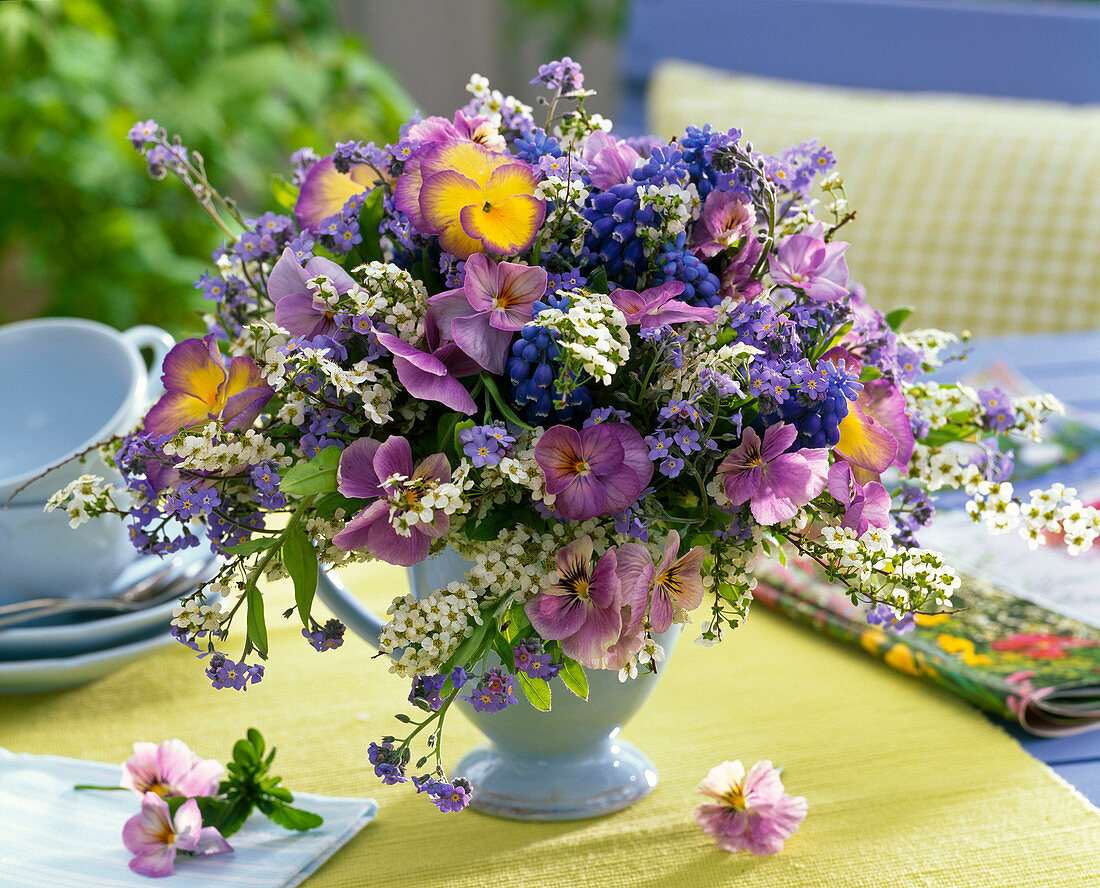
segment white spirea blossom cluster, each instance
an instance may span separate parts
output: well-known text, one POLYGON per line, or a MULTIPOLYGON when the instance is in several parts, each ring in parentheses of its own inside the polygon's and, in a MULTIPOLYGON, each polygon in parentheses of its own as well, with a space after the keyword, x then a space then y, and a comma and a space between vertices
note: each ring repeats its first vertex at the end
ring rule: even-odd
POLYGON ((465 88, 475 99, 471 104, 473 114, 489 116, 493 126, 499 128, 501 121, 501 110, 507 108, 529 116, 532 112, 532 108, 511 95, 505 95, 498 90, 492 89, 489 81, 486 77, 475 73, 470 78, 465 88))
POLYGON ((664 184, 660 186, 652 184, 638 185, 636 190, 641 207, 654 207, 661 221, 658 226, 643 226, 637 229, 636 234, 645 241, 655 244, 674 238, 685 230, 692 218, 697 214, 702 205, 695 185, 689 182, 685 185, 677 184, 664 184))
POLYGON ((652 667, 652 671, 656 671, 656 664, 662 662, 666 659, 666 653, 662 645, 657 642, 654 638, 647 636, 643 642, 642 648, 619 670, 618 678, 621 683, 631 679, 637 678, 640 668, 652 667))
POLYGON ((396 335, 409 342, 419 340, 424 335, 424 320, 427 308, 427 292, 422 282, 416 279, 407 271, 393 264, 374 261, 354 268, 351 273, 359 278, 360 286, 347 293, 358 312, 370 314, 375 323, 383 324, 396 335))
POLYGON ((979 481, 967 486, 972 497, 965 507, 974 521, 984 523, 991 534, 1006 533, 1016 530, 1033 550, 1047 543, 1047 534, 1062 534, 1069 555, 1077 555, 1089 549, 1100 534, 1100 510, 1086 505, 1078 498, 1076 489, 1056 483, 1047 489, 1032 489, 1027 502, 1015 496, 1012 483, 979 481))
POLYGON ((442 482, 423 477, 410 478, 400 474, 394 474, 382 480, 382 488, 394 491, 389 498, 389 523, 400 536, 411 536, 412 529, 418 525, 431 526, 439 513, 451 516, 467 507, 463 494, 463 486, 452 481, 442 482))
POLYGON ((285 447, 282 443, 274 444, 257 430, 224 430, 213 422, 204 425, 183 430, 165 444, 163 448, 165 454, 178 460, 177 467, 184 471, 199 472, 214 472, 226 474, 263 462, 271 462, 281 467, 289 466, 293 461, 292 457, 285 455, 285 447))
POLYGON ((611 301, 607 295, 593 293, 583 290, 570 290, 561 292, 570 298, 571 304, 567 313, 557 309, 546 309, 539 313, 531 323, 551 330, 558 334, 557 343, 567 359, 571 358, 587 373, 605 385, 609 385, 616 371, 629 358, 630 342, 625 316, 611 301))
POLYGON ((758 348, 740 342, 729 343, 715 348, 715 343, 691 338, 683 347, 682 366, 678 369, 671 368, 653 385, 671 391, 675 396, 683 397, 697 389, 703 377, 712 374, 723 379, 726 389, 722 397, 739 397, 743 395, 742 383, 746 380, 746 369, 753 356, 762 353, 758 348))
POLYGON ((104 478, 91 474, 83 474, 49 497, 43 511, 48 512, 63 510, 68 515, 70 527, 74 529, 87 522, 90 518, 114 507, 113 495, 122 492, 106 482, 104 478))
POLYGON ((951 607, 951 594, 961 586, 961 579, 950 566, 946 565, 940 553, 916 547, 900 548, 895 546, 888 530, 872 527, 861 537, 857 538, 854 529, 827 525, 822 530, 822 537, 827 541, 830 567, 840 570, 852 591, 891 605, 900 612, 912 612, 930 605, 940 608, 951 607))
MULTIPOLYGON (((485 466, 480 469, 480 488, 488 493, 481 498, 477 517, 483 517, 497 507, 506 507, 507 503, 514 501, 513 491, 518 487, 535 502, 551 505, 557 497, 545 492, 545 476, 534 456, 534 445, 536 441, 532 433, 525 430, 517 430, 512 455, 503 456, 498 464, 485 466)), ((466 459, 460 465, 469 470, 472 466, 466 459)))
POLYGON ((208 604, 204 603, 198 595, 187 599, 172 610, 172 616, 171 625, 178 628, 188 634, 195 634, 201 632, 214 632, 218 630, 226 615, 222 613, 222 605, 218 602, 208 604))
POLYGON ((386 654, 404 647, 401 658, 390 666, 390 672, 403 676, 437 673, 442 665, 464 639, 474 631, 474 627, 482 622, 479 597, 469 583, 452 582, 445 589, 435 590, 420 601, 411 593, 395 600, 388 610, 391 618, 380 632, 379 650, 386 654))
POLYGON ((927 371, 943 366, 943 360, 940 354, 946 346, 959 342, 959 337, 955 334, 932 328, 927 328, 906 332, 898 332, 897 341, 899 347, 906 347, 918 353, 923 353, 923 366, 927 371))

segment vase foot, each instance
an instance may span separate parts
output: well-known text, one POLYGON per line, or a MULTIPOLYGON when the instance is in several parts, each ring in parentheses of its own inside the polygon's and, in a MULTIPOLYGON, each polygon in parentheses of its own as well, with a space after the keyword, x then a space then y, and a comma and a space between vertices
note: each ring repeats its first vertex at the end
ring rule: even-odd
POLYGON ((473 786, 472 807, 484 813, 510 819, 537 821, 569 820, 600 816, 628 807, 648 795, 659 781, 656 769, 646 755, 634 745, 614 738, 595 754, 581 757, 545 759, 522 757, 506 754, 490 742, 474 748, 453 768, 453 775, 467 778, 473 786))

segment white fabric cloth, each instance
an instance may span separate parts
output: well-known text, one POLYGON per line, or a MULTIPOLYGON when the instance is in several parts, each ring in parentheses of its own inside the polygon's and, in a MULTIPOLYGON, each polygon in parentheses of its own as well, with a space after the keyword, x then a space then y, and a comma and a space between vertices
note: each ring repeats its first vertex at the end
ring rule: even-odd
MULTIPOLYGON (((123 823, 140 811, 140 799, 130 791, 73 790, 74 784, 117 785, 122 769, 117 765, 44 755, 14 754, 0 747, 0 883, 6 888, 43 888, 54 885, 69 888, 109 888, 154 885, 158 881, 132 872, 127 865, 132 856, 121 841, 123 823)), ((276 825, 256 811, 241 829, 228 839, 235 853, 197 858, 177 857, 175 871, 168 883, 173 888, 215 888, 220 885, 247 888, 292 888, 301 884, 375 816, 378 805, 373 799, 335 798, 296 792, 294 806, 318 813, 324 818, 323 826, 304 832, 292 832, 276 825)))

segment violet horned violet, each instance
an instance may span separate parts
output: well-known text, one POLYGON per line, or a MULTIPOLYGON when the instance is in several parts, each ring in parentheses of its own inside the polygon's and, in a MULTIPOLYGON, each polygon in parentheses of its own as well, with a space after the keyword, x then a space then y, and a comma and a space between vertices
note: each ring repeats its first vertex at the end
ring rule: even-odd
MULTIPOLYGON (((478 792, 447 772, 439 738, 450 707, 512 708, 583 690, 586 670, 613 670, 621 680, 648 680, 663 658, 662 631, 695 624, 699 644, 716 644, 744 622, 752 602, 752 566, 762 555, 799 554, 821 563, 852 597, 901 621, 949 609, 960 579, 939 554, 918 545, 940 490, 963 489, 975 520, 997 532, 1015 531, 1035 547, 1057 539, 1076 555, 1100 538, 1100 513, 1065 488, 1038 491, 1035 509, 1006 482, 1005 434, 1036 435, 1057 404, 1051 397, 983 391, 925 375, 949 358, 952 335, 904 328, 905 311, 879 311, 850 277, 846 232, 857 223, 829 148, 809 140, 775 154, 760 153, 740 130, 692 124, 671 138, 620 136, 607 120, 585 109, 590 86, 576 61, 566 58, 539 67, 548 117, 474 75, 464 105, 446 116, 414 117, 389 145, 358 139, 296 151, 288 165, 295 212, 221 218, 225 240, 197 285, 209 303, 208 336, 177 345, 165 362, 165 392, 137 431, 102 448, 122 473, 121 487, 91 476, 64 487, 49 502, 76 525, 103 514, 122 515, 140 552, 160 555, 208 542, 225 560, 216 578, 181 604, 171 631, 197 656, 196 679, 241 691, 263 678, 272 608, 262 580, 291 574, 303 643, 328 653, 344 638, 342 624, 319 623, 311 611, 317 571, 369 560, 414 567, 449 548, 467 560, 469 571, 415 597, 396 596, 378 640, 396 675, 413 686, 417 723, 376 740, 368 761, 385 781, 412 783, 409 762, 431 761, 431 774, 415 770, 416 785, 441 811, 462 811, 478 792), (204 604, 211 591, 237 602, 223 611, 204 604)), ((154 177, 177 176, 216 215, 235 204, 215 191, 195 153, 147 118, 128 133, 154 177)))

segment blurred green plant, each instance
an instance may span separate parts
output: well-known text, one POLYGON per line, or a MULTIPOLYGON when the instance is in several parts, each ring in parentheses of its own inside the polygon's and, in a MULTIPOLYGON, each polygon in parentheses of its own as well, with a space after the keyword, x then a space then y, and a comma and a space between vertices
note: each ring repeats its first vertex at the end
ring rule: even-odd
POLYGON ((578 36, 615 39, 620 36, 625 28, 630 9, 630 0, 503 0, 514 12, 509 23, 527 35, 539 41, 541 54, 547 58, 559 58, 574 49, 578 36))
POLYGON ((44 314, 92 317, 118 327, 154 322, 178 333, 201 331, 202 298, 192 288, 219 236, 182 187, 153 187, 125 134, 136 120, 153 118, 207 158, 212 181, 237 198, 245 214, 270 208, 272 171, 288 172, 288 153, 307 144, 322 153, 338 139, 392 141, 411 110, 411 102, 393 78, 355 38, 339 33, 329 0, 8 0, 0 3, 0 207, 0 322, 44 314))

